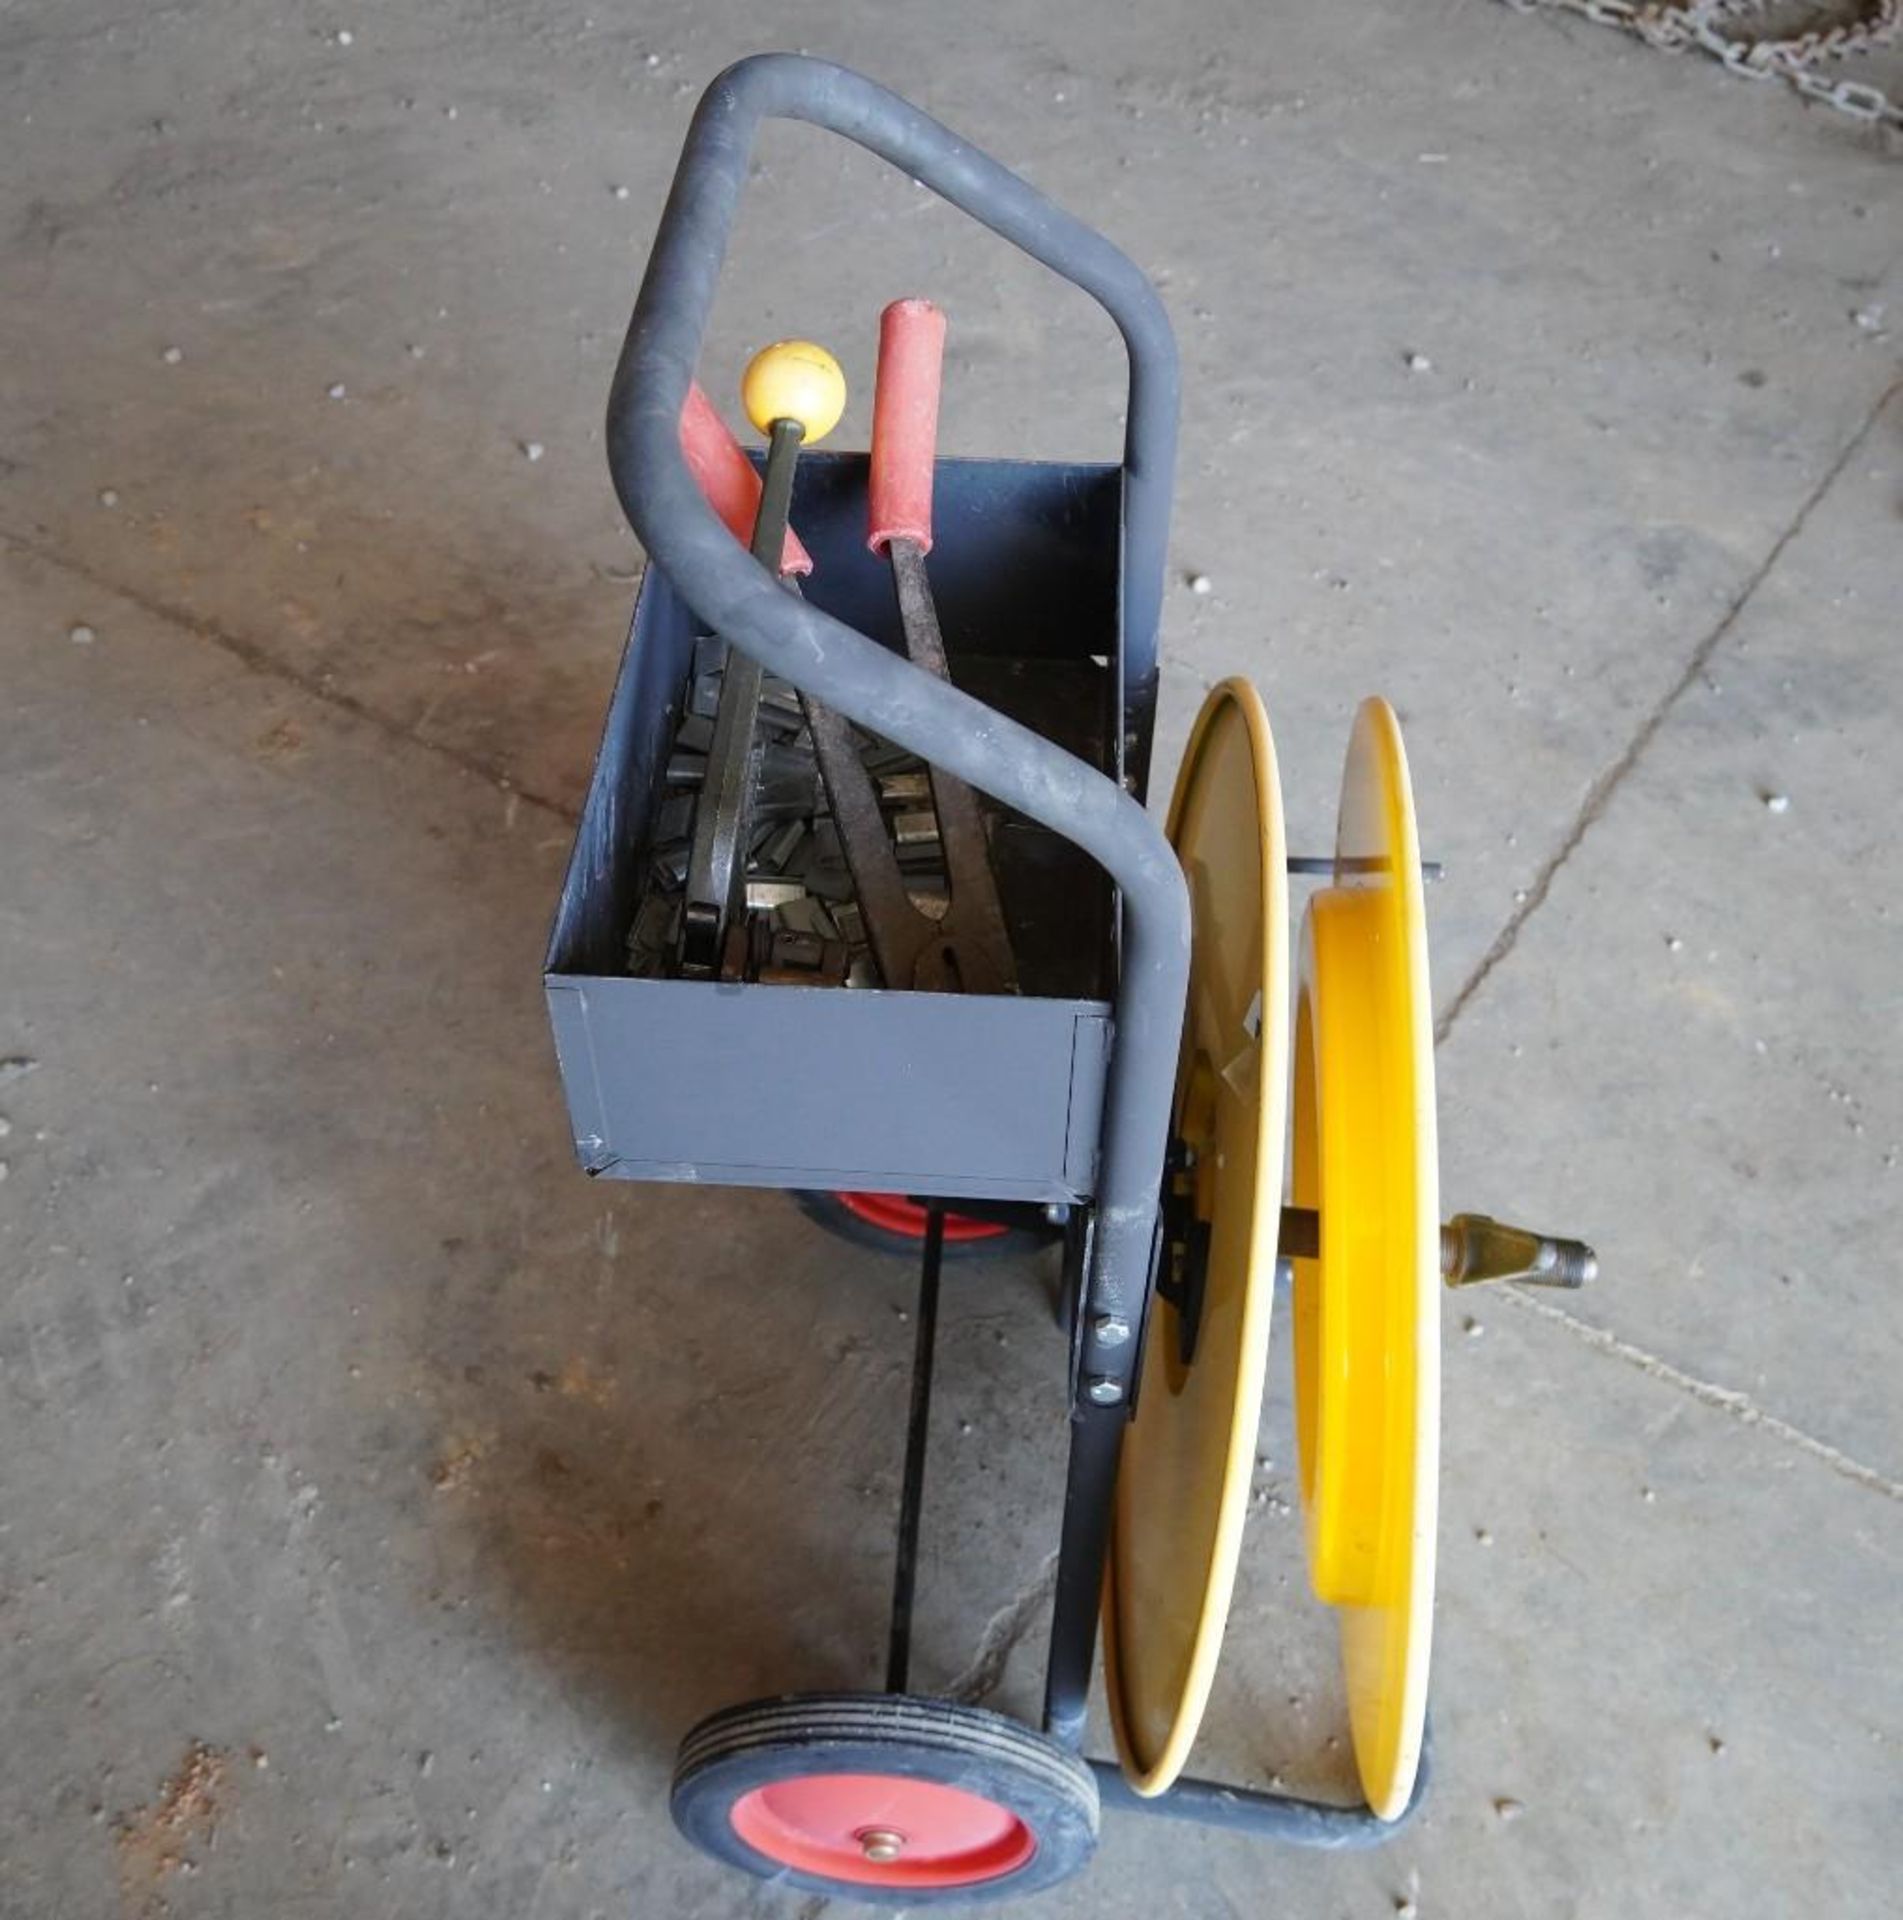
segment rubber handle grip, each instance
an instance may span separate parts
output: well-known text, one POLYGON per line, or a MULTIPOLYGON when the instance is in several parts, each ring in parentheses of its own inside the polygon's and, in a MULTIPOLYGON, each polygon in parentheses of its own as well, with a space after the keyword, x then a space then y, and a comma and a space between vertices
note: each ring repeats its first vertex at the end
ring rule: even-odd
POLYGON ((904 298, 888 304, 881 316, 870 461, 868 545, 877 554, 893 539, 904 538, 930 552, 933 481, 946 320, 942 310, 923 298, 904 298))
MULTIPOLYGON (((762 491, 762 478, 698 382, 690 384, 680 417, 680 442, 690 471, 703 494, 742 546, 750 546, 762 491)), ((813 572, 813 560, 789 526, 783 550, 782 574, 803 576, 813 572)))

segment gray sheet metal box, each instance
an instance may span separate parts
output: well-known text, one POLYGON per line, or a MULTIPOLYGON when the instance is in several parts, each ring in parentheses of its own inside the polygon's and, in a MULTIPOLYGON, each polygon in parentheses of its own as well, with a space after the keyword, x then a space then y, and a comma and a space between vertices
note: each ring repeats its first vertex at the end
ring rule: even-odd
MULTIPOLYGON (((639 596, 547 956, 545 984, 579 1159, 590 1173, 637 1179, 886 1191, 973 1198, 1074 1201, 1093 1192, 1110 1032, 1112 888, 1096 866, 1060 838, 1008 814, 994 829, 995 859, 1025 991, 1007 998, 628 978, 622 960, 697 624, 665 578, 651 568, 639 596)), ((1121 714, 1115 685, 1119 468, 947 459, 938 463, 932 579, 955 680, 1101 767, 1111 766, 1121 714)), ((812 454, 802 461, 793 517, 816 562, 809 597, 886 645, 902 647, 888 568, 865 550, 865 456, 812 454)))

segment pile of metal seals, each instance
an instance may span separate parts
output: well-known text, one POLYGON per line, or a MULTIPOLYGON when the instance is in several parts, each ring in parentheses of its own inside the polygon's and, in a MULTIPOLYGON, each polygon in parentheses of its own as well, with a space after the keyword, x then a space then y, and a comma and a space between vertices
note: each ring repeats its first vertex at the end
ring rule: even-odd
MULTIPOLYGON (((647 887, 629 935, 629 971, 638 976, 771 985, 876 985, 889 990, 1010 994, 1020 987, 981 800, 963 780, 853 726, 718 637, 697 638, 651 846, 647 887)), ((927 300, 893 301, 883 313, 868 485, 869 547, 890 563, 906 656, 917 671, 951 682, 927 570, 944 315, 927 300)), ((743 386, 751 419, 770 439, 751 512, 751 556, 792 594, 811 562, 788 527, 795 472, 810 423, 820 436, 838 423, 845 381, 831 355, 809 342, 780 342, 755 356, 743 386)), ((683 446, 711 499, 725 494, 730 531, 746 513, 751 479, 746 460, 711 408, 690 396, 683 413, 683 446)))
MULTIPOLYGON (((759 704, 745 881, 746 912, 728 927, 716 978, 779 985, 874 986, 881 984, 851 874, 832 818, 801 697, 789 683, 766 675, 759 704)), ((665 774, 665 795, 656 812, 644 890, 628 935, 628 971, 637 978, 665 978, 676 973, 690 847, 718 709, 726 651, 723 641, 699 638, 665 774)), ((938 917, 948 904, 947 879, 928 774, 918 757, 853 729, 862 762, 876 792, 910 900, 926 917, 938 917)))

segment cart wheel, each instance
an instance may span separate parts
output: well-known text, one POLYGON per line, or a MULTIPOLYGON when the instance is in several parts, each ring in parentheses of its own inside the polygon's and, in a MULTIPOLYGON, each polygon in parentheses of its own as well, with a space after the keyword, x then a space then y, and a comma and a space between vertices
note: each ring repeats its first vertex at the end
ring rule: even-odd
POLYGON ((1287 861, 1277 764, 1266 712, 1254 687, 1237 678, 1215 688, 1197 719, 1172 801, 1168 832, 1189 883, 1192 923, 1190 988, 1172 1126, 1176 1147, 1165 1205, 1166 1263, 1150 1313, 1134 1417, 1121 1446, 1103 1610, 1107 1694, 1123 1773, 1140 1795, 1163 1793, 1182 1771, 1207 1704, 1230 1606, 1254 1464, 1268 1345, 1284 1170, 1288 1072, 1289 940, 1287 861))
MULTIPOLYGON (((871 1250, 915 1260, 922 1246, 926 1228, 926 1208, 905 1196, 891 1193, 799 1191, 793 1195, 803 1211, 820 1226, 839 1237, 871 1250)), ((1035 1252, 1062 1236, 1062 1225, 1015 1223, 946 1212, 944 1248, 946 1258, 985 1258, 1019 1256, 1035 1252)))
POLYGON ((820 1894, 908 1907, 1022 1895, 1045 1888, 1081 1869, 1096 1848, 1100 1803, 1095 1779, 1082 1759, 1038 1732, 992 1711, 906 1695, 838 1693, 785 1696, 724 1709, 699 1723, 682 1741, 673 1776, 670 1811, 683 1836, 715 1858, 759 1876, 820 1894))
POLYGON ((1318 1257, 1293 1261, 1296 1418, 1311 1581, 1319 1598, 1337 1608, 1352 1735, 1360 1780, 1372 1811, 1391 1820, 1407 1807, 1418 1767, 1427 1700, 1438 1492, 1440 1232, 1432 1027, 1421 866, 1405 753, 1393 709, 1373 698, 1357 714, 1344 773, 1333 884, 1314 895, 1303 926, 1296 1022, 1292 1204, 1320 1213, 1318 1257))

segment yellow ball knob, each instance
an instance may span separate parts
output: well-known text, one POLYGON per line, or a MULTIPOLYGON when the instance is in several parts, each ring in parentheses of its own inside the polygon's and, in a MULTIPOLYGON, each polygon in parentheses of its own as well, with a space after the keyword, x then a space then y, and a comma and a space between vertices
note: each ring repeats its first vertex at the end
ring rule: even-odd
POLYGON ((755 428, 767 434, 776 420, 793 420, 802 426, 804 445, 817 443, 837 425, 846 404, 846 381, 837 360, 822 347, 809 341, 787 340, 764 347, 749 363, 742 380, 741 392, 744 409, 755 428))

